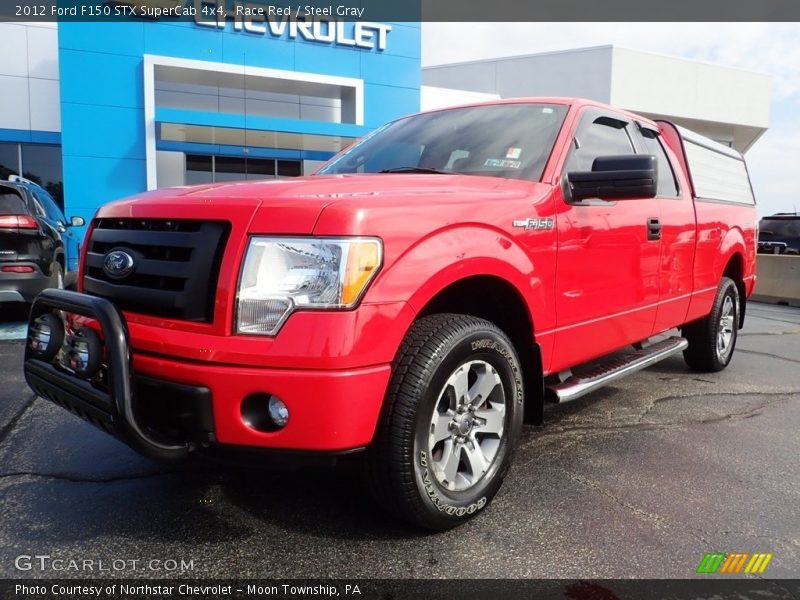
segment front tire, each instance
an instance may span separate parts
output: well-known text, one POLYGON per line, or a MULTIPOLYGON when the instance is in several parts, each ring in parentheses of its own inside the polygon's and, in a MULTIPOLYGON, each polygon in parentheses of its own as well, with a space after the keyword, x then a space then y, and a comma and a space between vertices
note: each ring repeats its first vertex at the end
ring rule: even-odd
POLYGON ((521 430, 523 418, 523 387, 518 357, 508 337, 490 322, 467 315, 441 314, 422 318, 411 327, 393 364, 393 373, 375 440, 368 456, 368 484, 381 505, 404 520, 429 530, 446 530, 465 522, 483 509, 497 493, 510 466, 512 454, 521 430))
POLYGON ((710 314, 704 318, 684 326, 682 330, 683 336, 690 342, 684 353, 684 358, 689 367, 698 372, 715 372, 723 370, 732 359, 737 339, 740 310, 740 298, 738 289, 734 281, 727 277, 723 277, 719 285, 710 314))
POLYGON ((55 261, 51 268, 51 287, 58 289, 64 289, 64 271, 59 261, 55 261))

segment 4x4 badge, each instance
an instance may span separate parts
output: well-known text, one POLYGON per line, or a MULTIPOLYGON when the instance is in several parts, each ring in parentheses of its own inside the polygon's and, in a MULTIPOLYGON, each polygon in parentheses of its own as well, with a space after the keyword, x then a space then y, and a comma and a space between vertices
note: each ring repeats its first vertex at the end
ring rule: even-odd
POLYGON ((511 225, 516 228, 523 228, 526 230, 550 230, 554 228, 554 219, 550 218, 529 218, 521 220, 514 220, 511 225))

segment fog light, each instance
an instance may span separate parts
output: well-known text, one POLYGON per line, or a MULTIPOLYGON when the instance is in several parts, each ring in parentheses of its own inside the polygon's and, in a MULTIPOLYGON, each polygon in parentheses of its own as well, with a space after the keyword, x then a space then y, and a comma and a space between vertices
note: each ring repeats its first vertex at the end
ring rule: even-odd
POLYGON ((63 343, 63 350, 60 360, 62 366, 71 371, 81 378, 89 379, 97 373, 101 365, 102 353, 102 345, 98 336, 93 329, 83 327, 66 336, 63 343))
POLYGON ((289 410, 285 403, 276 396, 265 393, 258 393, 246 397, 243 401, 241 407, 242 419, 247 426, 253 429, 264 432, 274 432, 286 426, 289 419, 289 410))
POLYGON ((288 423, 289 417, 289 411, 284 402, 275 396, 271 396, 268 403, 268 409, 270 418, 276 426, 282 428, 288 423))
POLYGON ((52 359, 56 354, 62 345, 64 336, 64 331, 63 322, 54 313, 47 313, 38 317, 30 324, 28 334, 28 344, 30 349, 39 357, 46 360, 52 359))

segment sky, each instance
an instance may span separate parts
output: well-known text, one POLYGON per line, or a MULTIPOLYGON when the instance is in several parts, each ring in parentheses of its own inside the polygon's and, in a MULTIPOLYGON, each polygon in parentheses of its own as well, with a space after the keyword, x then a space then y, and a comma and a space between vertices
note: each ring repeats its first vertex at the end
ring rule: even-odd
POLYGON ((422 66, 611 44, 633 49, 650 51, 748 69, 773 75, 769 130, 745 153, 761 215, 800 210, 800 193, 796 192, 790 177, 800 171, 800 23, 467 23, 424 23, 422 27, 422 66))

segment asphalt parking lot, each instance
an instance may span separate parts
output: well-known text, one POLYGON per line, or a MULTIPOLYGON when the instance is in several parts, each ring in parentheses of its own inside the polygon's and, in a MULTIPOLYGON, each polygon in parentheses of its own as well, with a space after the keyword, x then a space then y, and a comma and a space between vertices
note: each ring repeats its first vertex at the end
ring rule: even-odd
POLYGON ((0 343, 0 577, 73 577, 92 573, 15 569, 16 556, 41 554, 70 560, 138 560, 137 567, 109 573, 131 578, 182 574, 187 577, 638 578, 691 578, 706 551, 774 553, 765 576, 788 579, 800 573, 800 309, 753 303, 732 364, 723 373, 698 375, 689 372, 678 356, 573 403, 550 409, 544 428, 526 427, 511 474, 491 507, 463 528, 437 535, 420 534, 386 517, 360 490, 353 468, 319 469, 295 472, 276 472, 204 466, 177 469, 150 462, 61 409, 33 396, 24 383, 21 372, 22 341, 0 343), (152 560, 194 561, 192 571, 141 570, 143 563, 152 560))

